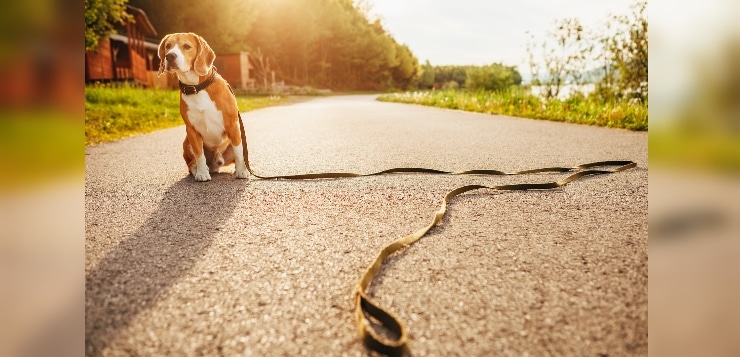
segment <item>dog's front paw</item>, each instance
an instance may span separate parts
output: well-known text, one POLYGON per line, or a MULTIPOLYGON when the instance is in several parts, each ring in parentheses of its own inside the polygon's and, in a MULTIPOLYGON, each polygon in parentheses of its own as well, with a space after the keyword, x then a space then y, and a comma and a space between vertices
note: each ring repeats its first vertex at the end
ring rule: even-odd
POLYGON ((191 173, 196 181, 199 182, 211 181, 211 177, 209 173, 209 167, 207 166, 205 157, 202 155, 196 159, 195 165, 191 166, 191 173))
POLYGON ((212 180, 210 175, 207 171, 205 172, 194 172, 193 174, 195 181, 200 182, 204 182, 212 180))
POLYGON ((236 178, 249 178, 249 171, 247 171, 247 169, 238 170, 238 168, 235 173, 234 171, 234 176, 236 176, 236 178))
POLYGON ((235 170, 235 177, 239 179, 246 179, 249 177, 249 173, 246 168, 247 167, 241 167, 237 166, 235 170))

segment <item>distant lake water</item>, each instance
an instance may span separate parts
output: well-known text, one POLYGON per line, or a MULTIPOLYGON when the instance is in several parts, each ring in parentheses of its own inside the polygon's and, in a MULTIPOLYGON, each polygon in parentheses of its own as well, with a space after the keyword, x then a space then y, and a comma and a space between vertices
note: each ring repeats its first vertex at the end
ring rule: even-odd
MULTIPOLYGON (((558 95, 558 99, 565 99, 569 97, 573 93, 577 91, 581 92, 585 95, 587 95, 595 89, 595 85, 591 84, 579 85, 569 84, 567 85, 563 85, 560 87, 560 91, 558 95)), ((545 88, 544 86, 531 86, 530 88, 531 94, 540 96, 544 94, 545 88)))

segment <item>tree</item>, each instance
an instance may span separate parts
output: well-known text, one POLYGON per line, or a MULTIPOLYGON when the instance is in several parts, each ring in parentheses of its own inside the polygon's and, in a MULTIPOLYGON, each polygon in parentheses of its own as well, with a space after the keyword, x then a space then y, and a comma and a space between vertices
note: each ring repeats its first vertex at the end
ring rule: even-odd
POLYGON ((648 24, 646 14, 647 0, 637 0, 631 7, 633 12, 629 15, 613 16, 612 20, 616 23, 617 29, 616 34, 605 39, 610 58, 619 75, 617 85, 621 95, 644 102, 648 96, 648 24))
POLYGON ((256 13, 255 7, 259 2, 254 0, 248 1, 214 0, 205 1, 193 0, 160 0, 156 1, 138 0, 129 0, 133 6, 139 7, 147 13, 154 26, 161 35, 176 32, 194 32, 203 37, 216 53, 232 53, 247 50, 246 35, 251 31, 256 13))
POLYGON ((466 74, 468 66, 449 66, 436 66, 434 71, 435 75, 435 83, 440 84, 444 84, 453 81, 459 84, 465 82, 467 78, 467 74, 466 74))
POLYGON ((419 78, 418 75, 420 72, 418 61, 410 50, 406 45, 402 45, 396 44, 396 56, 398 61, 398 65, 392 71, 394 86, 403 89, 407 89, 417 84, 419 78))
POLYGON ((594 89, 590 96, 595 97, 604 102, 611 101, 618 97, 619 91, 617 85, 619 81, 619 73, 613 59, 612 53, 609 49, 614 33, 613 24, 610 22, 606 22, 604 31, 597 40, 599 45, 594 58, 597 64, 597 68, 594 71, 597 78, 594 89))
POLYGON ((498 63, 494 63, 487 66, 473 67, 469 67, 466 72, 467 78, 465 82, 466 89, 475 90, 483 90, 500 91, 508 88, 512 86, 521 84, 522 78, 514 66, 508 66, 498 63))
POLYGON ((123 24, 128 20, 130 20, 130 16, 126 12, 126 4, 128 0, 85 0, 85 50, 93 51, 97 49, 100 38, 107 36, 113 32, 116 25, 123 24))
POLYGON ((555 30, 548 33, 546 39, 540 43, 535 43, 533 36, 527 46, 528 58, 533 80, 531 84, 541 86, 546 98, 554 98, 559 95, 561 87, 565 84, 581 85, 595 82, 595 90, 591 95, 605 101, 622 98, 627 98, 643 102, 647 100, 648 94, 648 24, 646 14, 646 0, 637 0, 631 7, 633 11, 627 15, 611 15, 607 20, 605 27, 597 30, 596 34, 585 30, 577 19, 566 19, 557 21, 555 30))
POLYGON ((422 89, 428 89, 432 88, 435 82, 435 69, 427 59, 422 67, 420 80, 418 86, 422 89))
POLYGON ((248 51, 254 55, 258 54, 265 68, 274 71, 277 79, 293 85, 307 85, 341 89, 385 89, 395 87, 407 88, 416 84, 420 71, 417 60, 409 48, 396 42, 384 29, 379 18, 371 17, 372 2, 368 0, 217 0, 204 1, 195 0, 130 0, 132 4, 143 9, 159 32, 163 34, 174 32, 196 32, 207 40, 217 54, 241 51, 248 51))
POLYGON ((544 90, 544 94, 547 99, 557 98, 563 85, 568 84, 583 85, 586 79, 584 73, 592 57, 594 46, 591 40, 587 37, 583 27, 577 18, 571 18, 556 21, 554 30, 548 32, 545 40, 538 45, 532 39, 527 45, 529 62, 534 84, 542 86, 544 90), (540 51, 539 57, 535 52, 538 47, 540 51))

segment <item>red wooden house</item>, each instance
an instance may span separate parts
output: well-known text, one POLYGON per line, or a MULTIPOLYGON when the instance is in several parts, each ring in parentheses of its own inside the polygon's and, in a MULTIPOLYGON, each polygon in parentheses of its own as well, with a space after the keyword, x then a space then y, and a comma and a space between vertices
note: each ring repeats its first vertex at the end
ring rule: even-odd
MULTIPOLYGON (((135 19, 118 28, 118 34, 113 34, 100 39, 97 51, 86 51, 85 56, 85 82, 130 82, 148 87, 171 88, 178 88, 178 81, 176 76, 168 74, 157 77, 160 60, 157 53, 159 41, 157 37, 157 33, 146 14, 143 10, 127 5, 127 12, 135 19)), ((245 52, 227 54, 216 54, 214 65, 218 68, 218 72, 228 81, 233 88, 245 90, 254 89, 255 85, 253 67, 249 53, 245 52)))
POLYGON ((232 88, 245 90, 254 89, 255 85, 255 81, 250 72, 253 68, 250 62, 249 53, 247 52, 237 52, 239 53, 223 54, 216 54, 216 58, 214 64, 217 68, 219 74, 230 84, 232 88))
POLYGON ((157 55, 158 43, 145 40, 146 36, 152 38, 158 35, 145 13, 140 9, 127 5, 127 13, 133 17, 134 21, 128 22, 122 27, 118 29, 120 34, 114 34, 100 39, 99 46, 96 51, 86 51, 85 56, 85 82, 104 81, 127 81, 146 86, 154 86, 154 77, 151 72, 158 70, 159 60, 157 55))

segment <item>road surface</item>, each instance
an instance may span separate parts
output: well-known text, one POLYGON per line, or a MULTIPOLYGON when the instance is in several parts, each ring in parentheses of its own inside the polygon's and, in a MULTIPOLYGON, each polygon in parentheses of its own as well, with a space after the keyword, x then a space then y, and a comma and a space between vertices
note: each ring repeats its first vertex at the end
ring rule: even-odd
MULTIPOLYGON (((374 300, 400 317, 407 327, 413 356, 556 355, 647 355, 648 201, 647 133, 473 113, 375 101, 375 96, 336 96, 250 112, 244 115, 253 170, 265 176, 335 171, 372 172, 394 167, 426 167, 452 171, 489 168, 510 171, 549 166, 569 166, 601 160, 634 160, 639 167, 619 173, 585 178, 553 191, 506 192, 476 191, 452 200, 441 227, 388 261, 369 291, 374 300)), ((447 191, 466 184, 493 185, 557 180, 566 174, 545 174, 499 177, 412 174, 312 181, 234 180, 229 167, 206 183, 197 183, 188 175, 181 155, 183 126, 86 148, 86 355, 125 356, 136 355, 367 356, 354 326, 352 294, 355 282, 382 246, 427 224, 447 191)))

